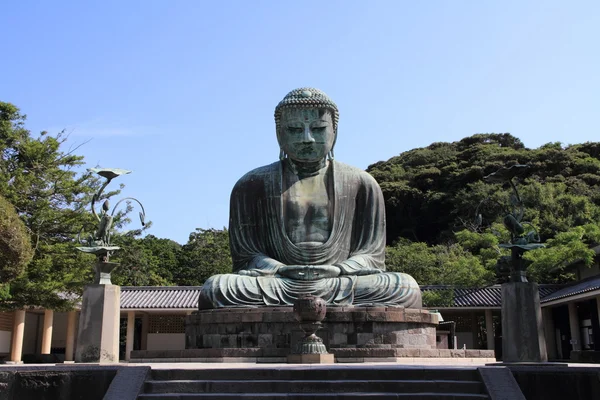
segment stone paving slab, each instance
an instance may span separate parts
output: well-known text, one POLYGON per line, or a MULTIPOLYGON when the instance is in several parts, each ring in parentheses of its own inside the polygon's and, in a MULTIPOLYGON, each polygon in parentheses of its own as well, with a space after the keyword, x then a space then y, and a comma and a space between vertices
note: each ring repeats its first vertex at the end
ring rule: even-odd
MULTIPOLYGON (((414 364, 402 364, 399 362, 367 362, 359 364, 350 364, 342 363, 330 364, 326 366, 320 365, 302 365, 282 363, 263 364, 259 363, 238 363, 234 362, 220 363, 192 362, 165 362, 155 363, 151 362, 137 363, 133 363, 121 362, 112 366, 149 366, 155 369, 217 369, 240 368, 256 368, 263 369, 268 366, 274 368, 361 368, 365 367, 370 368, 433 368, 438 367, 451 368, 455 367, 460 368, 471 366, 473 367, 482 366, 488 363, 481 358, 476 359, 460 358, 454 358, 447 360, 440 358, 433 359, 431 363, 422 358, 416 358, 414 364), (451 365, 445 363, 452 361, 451 365)), ((42 370, 50 368, 90 368, 90 366, 100 366, 97 364, 62 364, 0 364, 0 371, 5 370, 23 369, 36 370, 42 370)), ((567 363, 564 368, 600 368, 600 364, 584 363, 567 363)), ((410 358, 402 358, 402 360, 406 360, 410 358)), ((106 365, 100 365, 101 368, 106 365)))

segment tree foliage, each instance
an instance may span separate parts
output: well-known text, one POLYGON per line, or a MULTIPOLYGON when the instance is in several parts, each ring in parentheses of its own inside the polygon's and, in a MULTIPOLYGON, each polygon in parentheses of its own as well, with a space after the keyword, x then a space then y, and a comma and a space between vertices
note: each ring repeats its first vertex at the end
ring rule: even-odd
POLYGON ((413 277, 421 284, 436 285, 440 284, 462 286, 481 286, 493 282, 493 274, 490 269, 486 267, 482 259, 466 250, 459 244, 434 245, 430 246, 423 242, 412 242, 405 240, 400 240, 392 246, 387 246, 386 257, 387 270, 407 273, 413 277))
POLYGON ((89 282, 91 275, 91 264, 88 256, 76 252, 73 239, 82 226, 89 226, 92 222, 90 213, 85 210, 98 183, 86 174, 78 174, 77 169, 83 162, 83 157, 73 154, 76 149, 64 150, 66 138, 62 132, 54 136, 43 132, 35 137, 25 127, 26 118, 13 104, 0 102, 0 194, 15 207, 17 213, 29 231, 35 255, 21 275, 11 282, 9 292, 10 297, 1 304, 4 308, 30 306, 41 306, 56 309, 68 308, 71 303, 69 293, 81 293, 83 282, 89 282))
POLYGON ((529 277, 535 281, 549 283, 560 283, 575 278, 573 271, 564 269, 565 267, 575 262, 579 262, 586 266, 592 266, 596 254, 590 247, 600 244, 600 227, 596 224, 587 224, 574 227, 565 232, 560 232, 546 242, 546 248, 534 250, 525 254, 524 258, 531 262, 528 272, 529 277))
POLYGON ((131 235, 125 235, 118 237, 114 242, 123 249, 115 255, 112 260, 121 264, 112 275, 112 280, 114 284, 135 286, 156 286, 173 285, 173 273, 178 270, 179 260, 181 253, 181 245, 169 239, 161 239, 152 235, 148 235, 142 239, 137 239, 131 235))
POLYGON ((173 273, 173 281, 179 285, 202 285, 210 276, 218 274, 231 273, 232 269, 232 263, 229 245, 229 234, 227 229, 220 230, 212 229, 198 229, 190 234, 188 242, 183 246, 180 255, 178 267, 173 273))
POLYGON ((33 255, 29 234, 25 225, 20 219, 13 206, 4 197, 0 196, 0 300, 4 299, 7 295, 8 286, 6 284, 18 277, 24 271, 27 264, 31 259, 33 255))
POLYGON ((385 197, 388 232, 388 242, 392 243, 401 237, 430 244, 442 243, 473 220, 476 207, 484 198, 491 198, 484 210, 490 223, 498 221, 503 211, 501 204, 506 204, 509 192, 497 184, 489 184, 482 181, 483 177, 506 165, 526 164, 530 166, 520 186, 527 211, 526 218, 537 223, 541 230, 543 240, 549 238, 556 229, 563 231, 570 226, 592 222, 598 222, 600 201, 600 143, 587 143, 563 147, 559 144, 553 143, 534 149, 525 148, 521 141, 509 134, 478 134, 452 143, 434 143, 427 147, 410 150, 388 160, 371 165, 368 170, 379 182, 385 197))
MULTIPOLYGON (((530 275, 534 280, 556 282, 570 278, 558 267, 581 259, 587 262, 592 257, 588 246, 598 243, 594 231, 600 223, 600 143, 583 143, 564 147, 559 143, 549 143, 537 149, 527 149, 518 138, 508 134, 477 134, 452 143, 434 143, 427 147, 410 150, 388 160, 371 165, 368 170, 379 182, 385 197, 386 207, 388 243, 393 244, 388 250, 388 263, 394 268, 414 271, 420 283, 477 284, 484 276, 488 278, 498 257, 508 254, 497 247, 498 243, 507 243, 508 233, 500 223, 509 202, 510 190, 498 184, 485 183, 482 178, 504 166, 525 163, 531 167, 520 177, 519 188, 526 210, 524 220, 529 221, 538 230, 546 248, 530 252, 526 258, 531 261, 530 275), (434 274, 426 273, 417 265, 434 265, 439 246, 451 249, 453 245, 464 251, 464 260, 454 265, 456 277, 441 270, 434 274), (459 266, 472 262, 471 255, 477 259, 477 266, 468 280, 459 266), (487 199, 481 208, 485 225, 478 227, 474 224, 475 211, 483 199, 487 199), (400 261, 396 253, 404 255, 406 261, 400 261), (413 267, 409 265, 408 259, 416 259, 413 267), (482 276, 478 267, 488 272, 482 276), (413 241, 407 246, 406 240, 413 241)), ((461 253, 457 250, 448 252, 457 258, 461 253)))

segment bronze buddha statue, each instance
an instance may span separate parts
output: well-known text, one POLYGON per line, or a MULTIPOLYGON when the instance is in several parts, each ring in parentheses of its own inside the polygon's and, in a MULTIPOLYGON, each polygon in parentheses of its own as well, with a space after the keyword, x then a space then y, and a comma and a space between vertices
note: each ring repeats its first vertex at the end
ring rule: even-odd
POLYGON ((275 109, 276 132, 281 151, 279 161, 250 171, 237 182, 231 194, 229 231, 234 273, 213 276, 205 282, 199 298, 199 309, 242 306, 290 306, 300 295, 310 294, 323 298, 329 306, 341 305, 375 305, 421 307, 421 292, 415 280, 405 273, 385 272, 385 212, 382 192, 374 178, 364 171, 333 160, 333 150, 337 138, 338 110, 334 102, 321 90, 301 87, 288 93, 275 109))

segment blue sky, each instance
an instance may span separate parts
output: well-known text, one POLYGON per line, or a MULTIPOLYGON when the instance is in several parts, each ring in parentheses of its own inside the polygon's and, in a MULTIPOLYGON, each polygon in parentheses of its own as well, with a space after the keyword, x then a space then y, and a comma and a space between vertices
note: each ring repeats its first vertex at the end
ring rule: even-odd
POLYGON ((118 167, 135 171, 119 179, 126 187, 123 194, 135 196, 144 203, 153 226, 149 233, 184 243, 195 228, 227 227, 229 195, 235 181, 250 169, 277 160, 278 152, 273 119, 273 108, 288 91, 301 86, 319 87, 331 96, 341 109, 336 159, 361 168, 413 148, 439 141, 455 141, 478 132, 511 132, 531 148, 550 142, 576 143, 600 140, 600 1, 351 1, 224 1, 141 1, 6 2, 0 14, 0 33, 4 39, 0 67, 0 100, 11 102, 27 114, 29 130, 56 132, 65 129, 70 135, 68 145, 84 144, 77 152, 85 157, 88 166, 118 167))

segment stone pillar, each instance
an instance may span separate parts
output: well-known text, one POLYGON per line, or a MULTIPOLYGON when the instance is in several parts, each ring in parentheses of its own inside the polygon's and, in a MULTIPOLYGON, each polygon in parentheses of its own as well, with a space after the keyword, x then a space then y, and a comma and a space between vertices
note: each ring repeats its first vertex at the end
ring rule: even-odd
POLYGON ((42 339, 41 354, 50 354, 51 352, 52 335, 53 329, 53 310, 46 309, 44 312, 44 317, 42 339))
POLYGON ((143 350, 147 350, 147 341, 149 325, 149 318, 148 314, 143 314, 142 317, 141 338, 140 349, 143 350))
POLYGON ((74 359, 75 330, 76 315, 77 311, 68 311, 67 322, 66 342, 65 355, 65 361, 73 361, 74 359))
POLYGON ((120 308, 120 287, 115 285, 101 284, 92 284, 86 286, 84 290, 82 305, 80 316, 75 361, 80 362, 105 363, 119 363, 119 338, 120 308))
POLYGON ((502 284, 502 308, 503 362, 547 362, 547 356, 538 288, 538 284, 527 282, 511 282, 502 284))
POLYGON ((130 310, 127 314, 127 320, 126 343, 125 358, 128 362, 130 359, 130 354, 133 349, 134 336, 135 318, 135 312, 130 310))
POLYGON ((573 302, 568 303, 569 320, 571 337, 571 343, 573 351, 577 351, 581 350, 581 338, 577 308, 575 303, 573 302))
POLYGON ((544 326, 544 332, 546 341, 548 358, 551 359, 558 359, 556 340, 555 326, 552 314, 552 308, 547 307, 542 309, 543 322, 544 326))
POLYGON ((493 317, 492 310, 490 309, 486 309, 485 312, 485 323, 486 329, 487 345, 487 349, 490 350, 494 350, 495 348, 495 340, 493 322, 493 317))
POLYGON ((478 342, 478 333, 479 329, 478 322, 478 317, 477 313, 473 312, 470 313, 471 319, 471 325, 472 341, 473 345, 472 348, 475 349, 479 349, 478 342))
POLYGON ((13 327, 11 349, 11 356, 10 360, 13 362, 21 363, 25 320, 26 310, 15 310, 13 317, 13 327))

